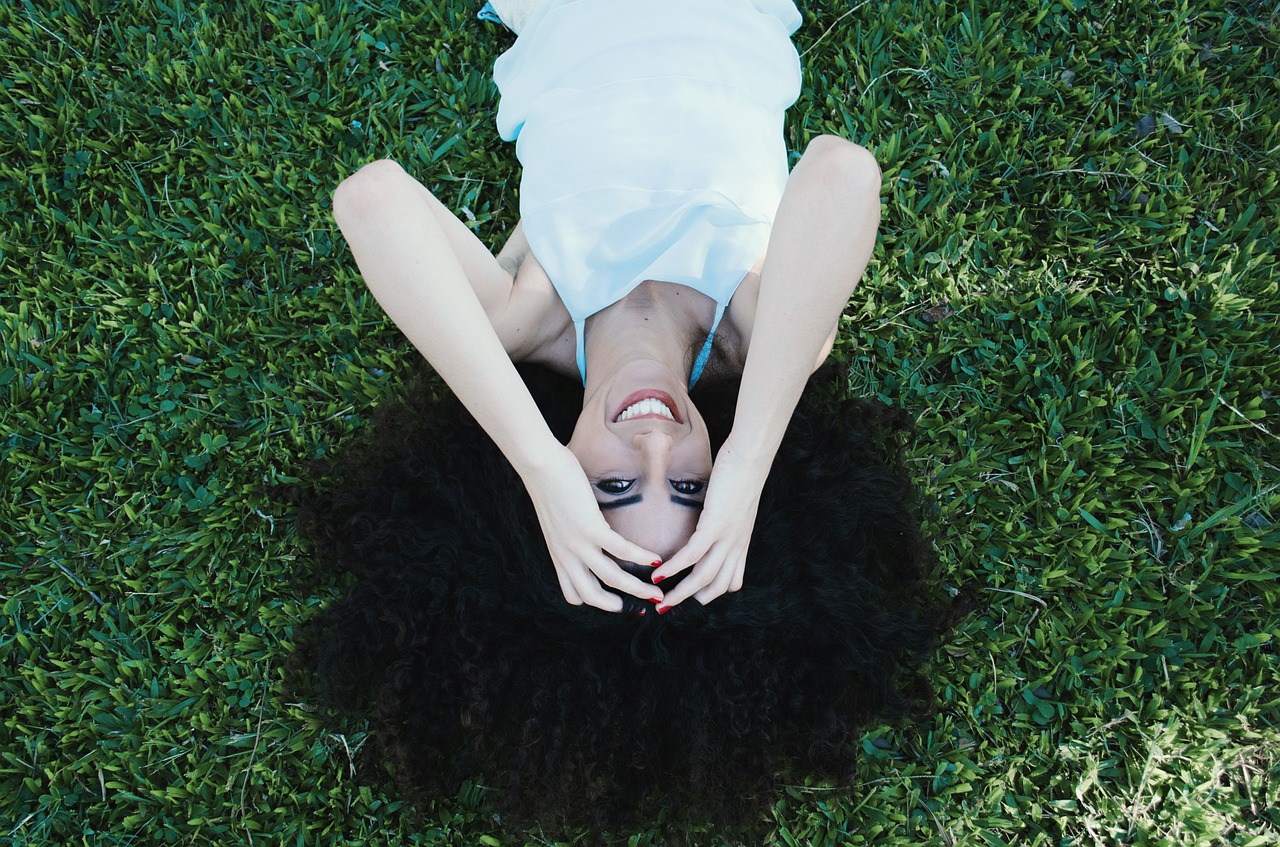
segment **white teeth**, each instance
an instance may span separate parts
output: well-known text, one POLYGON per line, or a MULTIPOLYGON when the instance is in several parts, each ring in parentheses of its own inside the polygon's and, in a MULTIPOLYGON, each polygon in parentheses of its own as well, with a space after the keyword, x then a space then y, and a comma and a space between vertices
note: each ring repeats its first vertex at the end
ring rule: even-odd
POLYGON ((649 398, 640 401, 628 407, 621 412, 616 420, 620 422, 633 418, 645 415, 658 414, 674 422, 675 417, 669 408, 659 400, 649 398))

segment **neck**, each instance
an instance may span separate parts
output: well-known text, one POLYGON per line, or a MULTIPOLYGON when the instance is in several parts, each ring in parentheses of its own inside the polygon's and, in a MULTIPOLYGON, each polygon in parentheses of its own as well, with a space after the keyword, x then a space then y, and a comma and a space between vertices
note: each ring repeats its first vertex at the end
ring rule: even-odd
POLYGON ((641 360, 653 363, 683 386, 688 384, 691 365, 689 342, 699 329, 707 331, 714 308, 707 297, 687 287, 646 281, 617 303, 588 318, 585 327, 585 346, 588 364, 585 389, 588 397, 609 382, 628 364, 641 360))

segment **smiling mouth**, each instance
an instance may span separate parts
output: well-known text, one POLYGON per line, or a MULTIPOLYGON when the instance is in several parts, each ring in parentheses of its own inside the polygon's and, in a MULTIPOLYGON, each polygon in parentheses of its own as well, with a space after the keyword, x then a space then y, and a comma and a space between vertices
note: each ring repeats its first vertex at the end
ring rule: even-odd
POLYGON ((662 418, 683 425, 683 420, 675 409, 675 403, 669 395, 661 391, 649 389, 633 393, 627 397, 613 419, 615 423, 638 419, 662 418))

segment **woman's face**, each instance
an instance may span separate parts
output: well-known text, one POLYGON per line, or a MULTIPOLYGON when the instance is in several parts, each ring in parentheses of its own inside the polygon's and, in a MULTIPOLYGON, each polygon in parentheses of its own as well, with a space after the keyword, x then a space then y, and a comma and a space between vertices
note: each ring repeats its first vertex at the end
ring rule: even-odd
POLYGON ((583 468, 606 520, 619 535, 660 555, 664 562, 685 545, 697 524, 713 462, 706 425, 683 387, 661 371, 631 368, 584 400, 584 407, 568 446, 583 468))

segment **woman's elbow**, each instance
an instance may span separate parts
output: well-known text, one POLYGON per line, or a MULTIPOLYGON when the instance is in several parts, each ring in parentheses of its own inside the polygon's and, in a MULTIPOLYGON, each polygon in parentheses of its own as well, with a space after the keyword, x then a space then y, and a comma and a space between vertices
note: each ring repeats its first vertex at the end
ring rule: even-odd
POLYGON ((859 191, 879 193, 882 181, 881 171, 873 154, 864 147, 840 137, 832 135, 822 135, 812 139, 806 149, 802 159, 821 171, 824 179, 859 191))

